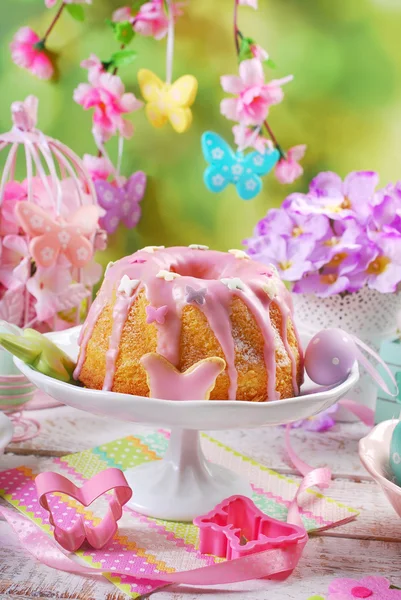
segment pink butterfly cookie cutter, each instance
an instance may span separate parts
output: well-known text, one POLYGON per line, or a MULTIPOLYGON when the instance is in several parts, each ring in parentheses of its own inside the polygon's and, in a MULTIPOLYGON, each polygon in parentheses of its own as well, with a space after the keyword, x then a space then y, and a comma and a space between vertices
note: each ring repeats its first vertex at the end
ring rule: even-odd
POLYGON ((115 534, 118 528, 117 522, 122 517, 122 509, 132 496, 132 491, 122 471, 116 468, 110 468, 97 474, 86 482, 80 489, 67 478, 55 472, 45 472, 38 475, 35 480, 40 505, 49 513, 49 520, 54 529, 54 538, 63 548, 71 552, 77 551, 85 540, 95 549, 99 549, 105 546, 115 534), (106 513, 100 524, 94 527, 86 523, 80 514, 71 528, 65 529, 62 524, 55 520, 52 510, 49 504, 47 496, 55 493, 62 493, 78 501, 86 507, 102 496, 106 495, 109 505, 106 513), (113 494, 106 493, 113 490, 113 494))
POLYGON ((298 526, 279 521, 270 517, 257 508, 253 501, 244 496, 236 495, 229 498, 220 503, 211 511, 205 515, 195 518, 194 523, 200 530, 200 552, 232 560, 271 549, 279 548, 295 552, 299 549, 298 544, 304 545, 308 538, 306 530, 298 526))

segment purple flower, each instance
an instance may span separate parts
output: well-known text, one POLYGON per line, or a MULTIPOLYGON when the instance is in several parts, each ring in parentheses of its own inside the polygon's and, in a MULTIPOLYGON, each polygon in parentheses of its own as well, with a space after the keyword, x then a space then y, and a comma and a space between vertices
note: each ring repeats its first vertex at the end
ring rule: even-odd
POLYGON ((316 432, 323 432, 328 430, 332 428, 335 424, 335 420, 332 416, 338 411, 338 405, 334 404, 333 406, 322 412, 314 416, 301 420, 295 422, 291 424, 291 428, 301 428, 307 431, 316 432))
POLYGON ((306 214, 323 214, 333 220, 343 219, 348 216, 357 215, 358 219, 364 221, 369 218, 375 190, 378 183, 378 175, 372 171, 351 172, 343 182, 337 174, 330 172, 323 172, 312 180, 308 194, 292 194, 287 200, 292 206, 293 210, 306 214))
POLYGON ((379 175, 370 171, 351 172, 343 182, 337 174, 330 172, 321 173, 312 180, 307 194, 295 193, 287 197, 280 209, 272 209, 257 225, 252 237, 244 241, 250 255, 262 262, 274 264, 284 279, 295 283, 293 288, 295 292, 327 296, 344 292, 354 292, 366 285, 383 293, 394 292, 401 281, 401 183, 391 184, 380 190, 375 191, 379 175))
POLYGON ((296 238, 286 238, 277 236, 271 236, 268 245, 256 251, 255 247, 251 253, 255 259, 266 264, 272 263, 277 269, 281 277, 287 281, 295 281, 301 278, 307 272, 314 268, 308 257, 310 256, 315 244, 313 237, 309 234, 304 236, 302 243, 299 243, 296 238))
POLYGON ((331 272, 330 274, 308 274, 304 277, 295 283, 293 290, 296 293, 311 294, 316 295, 321 297, 325 297, 344 292, 349 288, 349 279, 344 276, 340 276, 331 272))

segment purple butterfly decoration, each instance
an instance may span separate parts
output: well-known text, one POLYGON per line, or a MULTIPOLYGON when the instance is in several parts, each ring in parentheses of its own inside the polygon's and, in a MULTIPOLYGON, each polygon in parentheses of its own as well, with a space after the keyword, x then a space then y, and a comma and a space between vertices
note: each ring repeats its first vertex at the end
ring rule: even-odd
POLYGON ((189 303, 195 303, 199 305, 203 305, 205 301, 205 297, 207 293, 207 288, 201 288, 196 290, 190 286, 187 285, 186 288, 186 302, 189 303))
POLYGON ((136 226, 140 219, 141 211, 139 203, 143 198, 146 186, 146 176, 144 172, 138 171, 131 176, 123 185, 119 187, 104 180, 96 180, 94 183, 97 195, 98 203, 106 212, 99 220, 100 227, 110 234, 115 232, 121 220, 128 229, 130 229, 136 226))
POLYGON ((147 315, 146 322, 150 324, 151 323, 156 322, 160 324, 164 324, 166 315, 168 311, 168 306, 166 305, 156 308, 150 305, 146 306, 146 313, 147 315))

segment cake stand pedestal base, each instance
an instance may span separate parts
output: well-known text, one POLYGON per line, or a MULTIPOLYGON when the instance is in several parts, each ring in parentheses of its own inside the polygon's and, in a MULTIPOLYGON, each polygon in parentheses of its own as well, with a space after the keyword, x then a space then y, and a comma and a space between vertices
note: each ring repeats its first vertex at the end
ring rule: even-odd
POLYGON ((128 506, 140 513, 149 516, 166 520, 190 522, 197 516, 207 513, 219 503, 231 495, 240 494, 250 497, 252 493, 250 484, 226 468, 213 464, 207 460, 201 449, 199 432, 194 430, 173 429, 171 433, 170 442, 166 453, 163 459, 128 470, 125 475, 129 484, 133 491, 133 496, 128 506))

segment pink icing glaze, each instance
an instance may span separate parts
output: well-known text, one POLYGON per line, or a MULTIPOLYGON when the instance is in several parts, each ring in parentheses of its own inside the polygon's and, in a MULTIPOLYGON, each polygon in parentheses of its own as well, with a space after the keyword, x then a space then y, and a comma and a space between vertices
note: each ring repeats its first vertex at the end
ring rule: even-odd
POLYGON ((199 400, 208 399, 211 391, 214 387, 217 376, 225 369, 225 361, 216 357, 202 360, 195 364, 183 373, 180 372, 164 358, 160 355, 156 353, 150 353, 143 356, 140 361, 147 373, 148 377, 148 383, 151 397, 159 399, 172 400, 199 400))
MULTIPOLYGON (((74 377, 78 378, 85 360, 86 348, 97 320, 105 305, 111 302, 123 275, 140 280, 141 284, 132 298, 120 300, 120 292, 113 310, 113 329, 106 358, 107 372, 103 389, 111 389, 113 381, 123 327, 131 306, 140 287, 144 289, 149 304, 154 307, 167 306, 165 323, 156 325, 158 332, 157 352, 176 367, 179 362, 181 323, 181 313, 187 302, 187 285, 194 289, 207 288, 204 303, 195 307, 203 312, 223 351, 230 381, 229 398, 236 399, 237 373, 235 366, 235 346, 230 317, 230 307, 234 296, 240 297, 252 313, 264 339, 264 355, 268 378, 268 400, 276 399, 280 396, 276 391, 276 364, 275 349, 279 348, 282 356, 291 362, 293 389, 298 394, 296 360, 287 340, 287 323, 293 312, 291 295, 274 270, 254 261, 236 257, 229 253, 181 247, 154 250, 153 254, 144 249, 115 263, 109 268, 100 291, 89 312, 81 338, 80 354, 74 377), (273 300, 282 314, 282 332, 277 332, 270 321, 269 307, 273 300), (239 278, 242 289, 230 289, 220 279, 239 278), (274 285, 276 294, 273 299, 261 288, 267 280, 274 285), (156 275, 161 271, 170 271, 180 274, 170 282, 156 275)), ((163 394, 172 395, 166 389, 163 394)))

